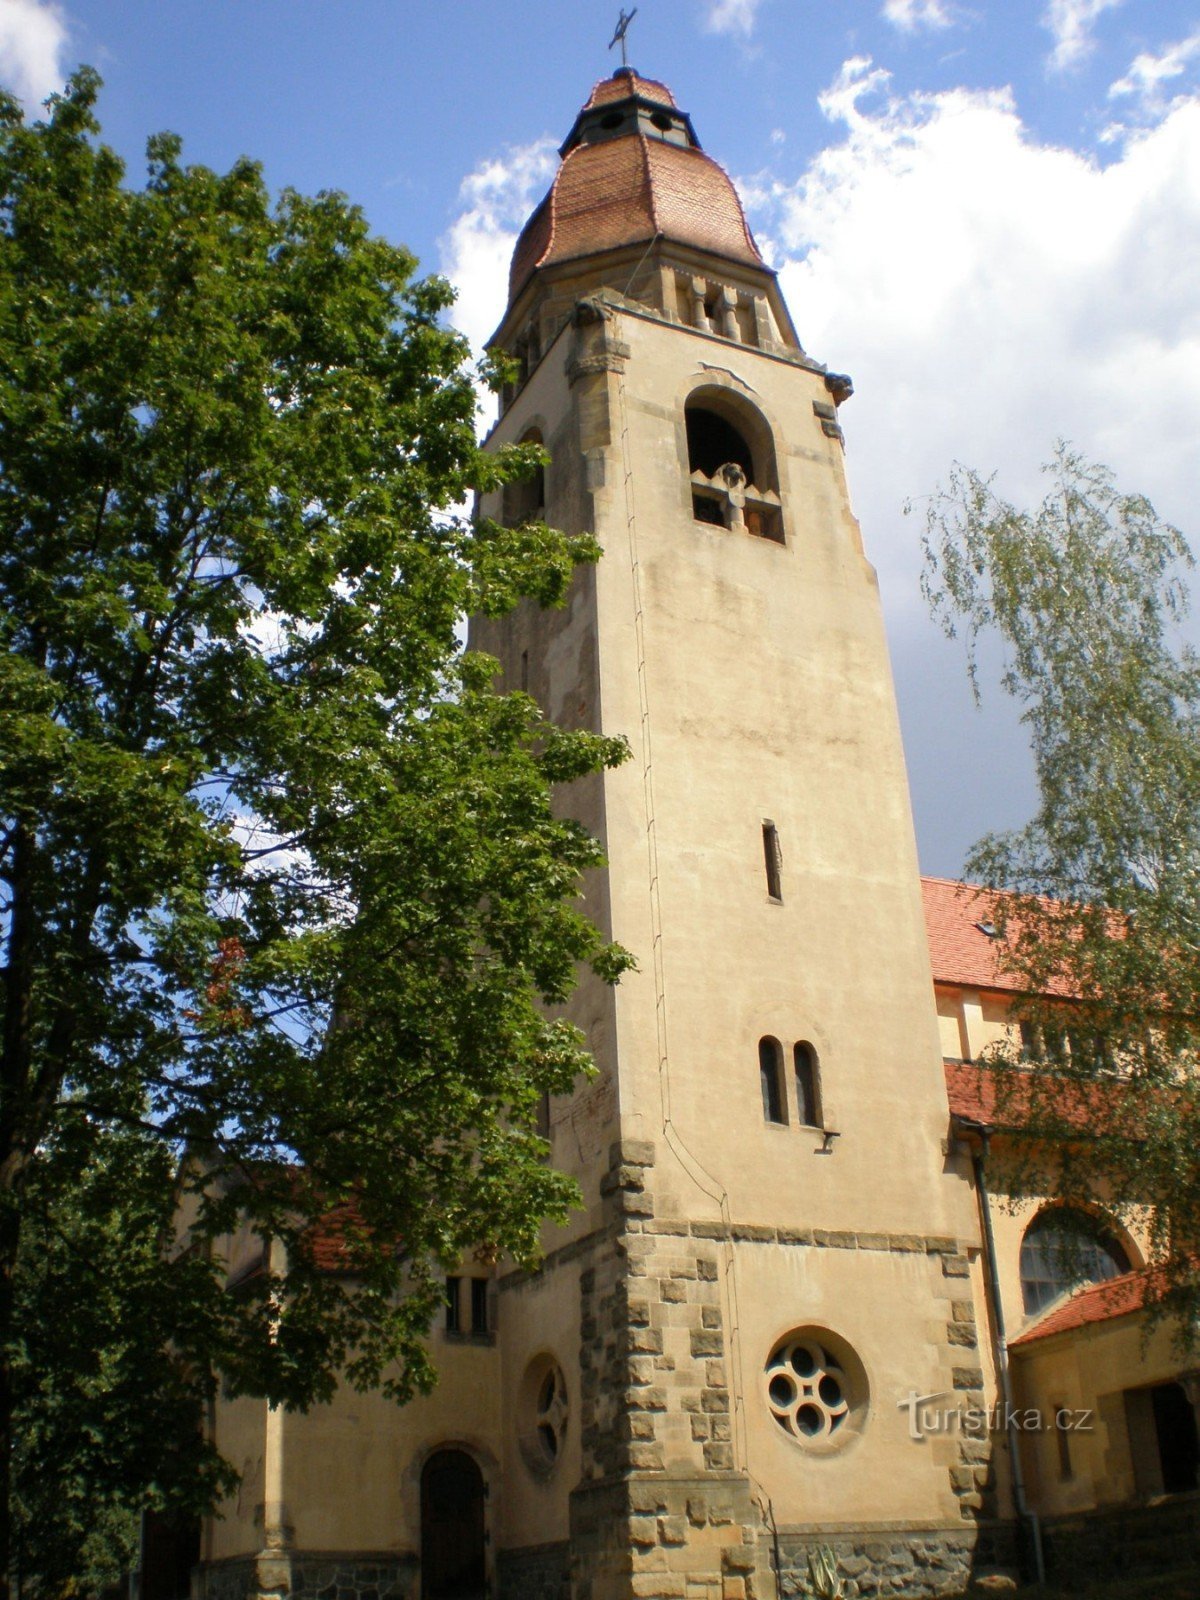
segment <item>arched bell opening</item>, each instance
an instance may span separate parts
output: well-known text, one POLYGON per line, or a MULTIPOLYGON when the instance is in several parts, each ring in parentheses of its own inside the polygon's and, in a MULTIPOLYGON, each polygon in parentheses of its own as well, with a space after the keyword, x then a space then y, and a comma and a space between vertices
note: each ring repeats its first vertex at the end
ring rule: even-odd
MULTIPOLYGON (((539 520, 544 517, 546 500, 546 476, 544 466, 539 465, 531 475, 505 485, 503 492, 503 520, 506 526, 515 527, 527 522, 539 520)), ((531 427, 522 436, 518 443, 544 445, 543 435, 538 427, 531 427)))
POLYGON ((693 518, 697 521, 783 542, 784 538, 775 449, 771 428, 760 412, 743 398, 717 386, 694 390, 684 407, 693 518))

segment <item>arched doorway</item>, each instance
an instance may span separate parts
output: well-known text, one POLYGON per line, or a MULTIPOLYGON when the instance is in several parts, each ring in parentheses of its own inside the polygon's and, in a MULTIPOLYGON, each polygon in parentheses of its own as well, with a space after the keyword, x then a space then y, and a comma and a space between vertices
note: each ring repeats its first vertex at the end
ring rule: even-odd
POLYGON ((422 1600, 480 1600, 486 1593, 484 1482, 479 1466, 465 1451, 454 1449, 439 1450, 427 1460, 421 1475, 421 1546, 422 1600))

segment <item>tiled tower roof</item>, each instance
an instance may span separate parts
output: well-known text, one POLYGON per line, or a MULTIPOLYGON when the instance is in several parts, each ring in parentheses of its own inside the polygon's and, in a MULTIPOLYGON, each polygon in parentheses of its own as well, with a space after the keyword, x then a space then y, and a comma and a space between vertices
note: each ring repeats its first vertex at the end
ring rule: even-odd
POLYGON ((748 227, 735 187, 723 169, 700 149, 686 117, 679 113, 669 88, 624 69, 595 86, 564 148, 565 155, 550 190, 522 231, 514 252, 510 274, 510 304, 536 269, 663 237, 763 271, 766 267, 748 227), (673 115, 655 114, 655 107, 667 108, 673 115))
POLYGON ((677 104, 669 88, 663 83, 642 77, 630 68, 619 69, 612 77, 600 80, 594 87, 583 110, 591 110, 600 105, 608 104, 628 97, 632 94, 673 107, 677 104))

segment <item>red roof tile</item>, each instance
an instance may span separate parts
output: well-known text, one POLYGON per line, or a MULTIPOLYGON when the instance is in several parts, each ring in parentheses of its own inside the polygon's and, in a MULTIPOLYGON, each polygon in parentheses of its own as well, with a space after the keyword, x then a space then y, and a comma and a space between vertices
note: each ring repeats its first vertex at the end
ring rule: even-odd
POLYGON ((1152 1286, 1152 1274, 1147 1268, 1139 1268, 1116 1277, 1081 1288, 1068 1298, 1051 1307, 1034 1326, 1010 1341, 1010 1348, 1027 1345, 1048 1337, 1122 1317, 1144 1309, 1152 1286))
POLYGON ((353 1253, 352 1241, 360 1239, 363 1233, 363 1225, 356 1201, 350 1200, 339 1203, 314 1222, 306 1237, 306 1243, 310 1252, 313 1266, 320 1272, 335 1273, 346 1270, 353 1253))
POLYGON ((1019 987, 1012 974, 1002 971, 998 959, 1000 942, 982 932, 978 924, 991 922, 999 895, 976 886, 942 878, 922 878, 921 883, 929 948, 935 983, 952 983, 974 988, 1012 990, 1019 987))
POLYGON ((599 81, 594 87, 584 108, 586 110, 634 95, 676 108, 676 102, 668 87, 660 82, 643 78, 631 68, 620 68, 610 77, 599 81))
POLYGON ((1036 1124, 1057 1138, 1075 1130, 1094 1136, 1107 1133, 1123 1137, 1130 1136, 1131 1099, 1127 1087, 1115 1080, 1070 1079, 1042 1068, 1024 1072, 950 1059, 943 1061, 950 1114, 995 1129, 1016 1130, 1036 1124))
POLYGON ((514 250, 510 274, 510 303, 536 268, 662 237, 762 269, 765 265, 749 229, 736 190, 725 171, 701 150, 632 134, 594 144, 579 144, 565 156, 549 193, 527 223, 514 250))
POLYGON ((949 1106, 952 1115, 991 1126, 995 1122, 997 1097, 994 1073, 973 1063, 945 1060, 944 1068, 949 1106))

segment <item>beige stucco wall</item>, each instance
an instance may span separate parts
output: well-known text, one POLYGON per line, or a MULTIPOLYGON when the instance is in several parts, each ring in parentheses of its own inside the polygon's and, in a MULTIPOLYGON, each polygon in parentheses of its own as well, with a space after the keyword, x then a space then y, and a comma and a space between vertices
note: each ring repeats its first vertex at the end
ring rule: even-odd
MULTIPOLYGON (((506 688, 518 685, 525 655, 529 686, 549 712, 630 737, 634 759, 606 778, 586 820, 601 828, 611 867, 595 910, 641 965, 600 1003, 585 988, 572 1013, 586 1024, 623 1136, 657 1143, 656 1204, 667 1215, 767 1226, 978 1240, 968 1180, 943 1154, 948 1121, 908 799, 876 584, 848 504, 839 442, 824 433, 812 402, 829 403, 822 377, 804 367, 650 318, 618 313, 608 338, 628 348, 623 370, 570 383, 579 341, 567 327, 495 430, 497 443, 539 427, 554 458, 547 474, 547 519, 563 527, 594 528, 606 554, 563 613, 473 628, 473 641, 501 657, 506 688), (786 538, 784 545, 695 522, 687 470, 684 401, 697 384, 718 384, 753 401, 774 431, 786 538), (799 1126, 790 1071, 788 1127, 763 1122, 756 1043, 769 1033, 786 1047, 807 1040, 819 1054, 825 1126, 840 1135, 827 1155, 820 1134, 799 1126), (780 829, 784 903, 767 898, 761 828, 768 817, 780 829)), ((723 1275, 734 1372, 736 1462, 768 1486, 780 1521, 962 1521, 948 1482, 950 1443, 915 1446, 897 1402, 905 1392, 952 1383, 946 1336, 951 1298, 971 1300, 971 1282, 946 1284, 938 1258, 873 1249, 785 1249, 742 1244, 723 1275), (871 1374, 871 1419, 847 1449, 815 1461, 781 1431, 762 1402, 763 1366, 779 1334, 816 1319, 853 1346, 871 1374)), ((578 1122, 592 1135, 588 1159, 575 1168, 590 1182, 610 1127, 595 1118, 596 1088, 555 1106, 555 1157, 579 1160, 578 1122)), ((987 1353, 956 1351, 964 1367, 988 1366, 987 1353)))
POLYGON ((582 1401, 580 1389, 579 1264, 569 1261, 547 1275, 531 1279, 513 1279, 501 1293, 500 1308, 503 1330, 500 1374, 501 1416, 500 1457, 504 1488, 503 1504, 497 1520, 497 1535, 504 1548, 518 1548, 567 1538, 568 1530, 567 1496, 581 1475, 580 1428, 582 1401), (520 1441, 534 1417, 523 1383, 530 1365, 543 1355, 551 1356, 560 1367, 567 1389, 568 1420, 563 1453, 551 1470, 534 1472, 524 1457, 520 1441))
MULTIPOLYGON (((623 315, 618 335, 630 348, 622 397, 609 377, 609 430, 572 410, 570 329, 565 331, 496 429, 495 440, 517 439, 536 422, 557 454, 548 474, 549 519, 594 527, 607 554, 567 615, 475 630, 475 640, 503 655, 511 687, 523 649, 547 671, 529 686, 560 717, 571 696, 606 731, 630 736, 635 759, 605 779, 603 805, 592 808, 610 852, 611 931, 637 952, 642 967, 615 991, 616 1038, 596 1040, 601 1058, 617 1049, 622 1126, 633 1136, 661 1133, 663 1117, 653 953, 658 912, 672 1125, 703 1167, 718 1169, 735 1212, 845 1226, 889 1225, 952 1233, 970 1214, 961 1185, 941 1179, 946 1113, 906 783, 874 573, 862 556, 845 489, 839 443, 823 434, 811 402, 828 398, 821 378, 799 366, 648 318, 623 315), (752 399, 774 426, 788 543, 784 546, 692 520, 682 403, 700 382, 721 382, 752 399), (827 1123, 843 1134, 834 1160, 812 1161, 812 1136, 763 1128, 757 1076, 757 1039, 811 1040, 820 1055, 827 1123), (784 905, 769 904, 763 883, 761 821, 768 816, 779 826, 784 856, 784 905), (651 904, 642 710, 652 742, 658 906, 651 904), (548 421, 565 411, 579 420, 577 447, 548 421), (589 519, 577 468, 583 465, 595 488, 589 519), (599 682, 577 690, 580 665, 599 682)), ((695 1205, 699 1191, 680 1167, 680 1193, 695 1205)))
POLYGON ((218 1450, 240 1475, 241 1480, 236 1490, 219 1508, 219 1515, 205 1525, 202 1549, 206 1561, 254 1553, 262 1545, 262 1529, 256 1513, 264 1501, 264 1433, 266 1406, 261 1400, 242 1397, 235 1400, 222 1399, 214 1409, 213 1441, 218 1450))

